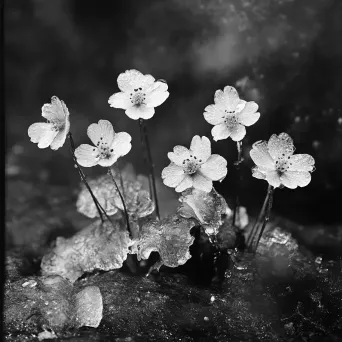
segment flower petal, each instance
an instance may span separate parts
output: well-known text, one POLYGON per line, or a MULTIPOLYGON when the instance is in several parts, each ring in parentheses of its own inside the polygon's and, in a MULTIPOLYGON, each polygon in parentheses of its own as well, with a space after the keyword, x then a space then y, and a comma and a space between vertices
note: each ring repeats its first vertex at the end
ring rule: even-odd
POLYGON ((280 177, 277 171, 267 171, 266 174, 266 179, 269 184, 276 188, 277 187, 279 187, 281 183, 280 177))
POLYGON ((295 189, 298 185, 300 187, 304 187, 306 186, 310 183, 311 179, 311 175, 309 172, 301 171, 286 171, 280 178, 281 181, 283 185, 291 189, 295 189))
POLYGON ((275 134, 272 135, 268 142, 268 148, 269 152, 273 159, 284 158, 285 158, 292 155, 295 149, 294 147, 292 138, 287 134, 286 133, 282 133, 278 136, 275 134))
POLYGON ((168 86, 166 82, 167 81, 163 81, 157 80, 151 85, 145 91, 147 94, 155 91, 162 92, 166 92, 168 90, 168 86))
POLYGON ((174 163, 179 166, 182 166, 183 161, 188 158, 190 157, 190 152, 187 148, 183 146, 178 145, 174 147, 173 152, 169 152, 168 154, 168 158, 174 163))
POLYGON ((203 136, 201 137, 197 135, 192 138, 192 139, 190 147, 190 151, 192 151, 201 162, 205 162, 210 157, 211 153, 211 145, 210 141, 207 137, 203 136))
POLYGON ((240 141, 244 138, 246 134, 246 130, 244 126, 240 124, 236 124, 236 125, 232 127, 232 130, 230 136, 233 141, 240 141))
POLYGON ((207 192, 210 192, 212 189, 212 180, 209 179, 197 172, 193 178, 193 187, 200 190, 207 192))
POLYGON ((35 143, 39 143, 39 142, 46 131, 51 130, 52 130, 53 126, 53 124, 49 123, 33 123, 28 129, 28 134, 30 138, 31 142, 35 143))
POLYGON ((254 167, 253 169, 252 167, 252 176, 258 179, 266 179, 266 173, 261 171, 258 167, 254 167))
POLYGON ((170 163, 170 165, 164 168, 162 172, 162 177, 164 184, 170 187, 175 187, 179 185, 184 179, 186 176, 184 173, 182 168, 173 163, 170 163))
POLYGON ((114 130, 112 124, 107 120, 99 120, 98 124, 94 123, 89 126, 87 130, 88 137, 89 137, 94 144, 95 146, 106 145, 109 147, 112 143, 114 138, 114 130))
POLYGON ((251 158, 257 166, 261 167, 268 170, 275 170, 275 165, 274 161, 268 151, 268 146, 266 141, 258 141, 253 144, 252 149, 250 153, 251 158))
POLYGON ((193 180, 191 176, 187 175, 185 175, 185 176, 181 182, 175 189, 176 192, 181 192, 187 189, 192 187, 193 185, 193 180))
POLYGON ((65 142, 67 135, 67 134, 69 130, 65 129, 58 132, 58 133, 52 142, 50 146, 52 150, 56 150, 63 146, 65 142))
POLYGON ((260 113, 256 112, 258 108, 258 106, 255 102, 251 101, 247 102, 245 106, 241 112, 237 114, 237 118, 239 122, 245 126, 250 126, 257 122, 260 117, 260 113))
POLYGON ((201 164, 200 170, 201 174, 205 176, 207 178, 216 181, 222 180, 227 174, 227 163, 226 159, 219 155, 215 154, 214 154, 209 157, 209 158, 202 166, 201 164))
POLYGON ((184 175, 184 173, 183 168, 179 166, 174 163, 171 162, 169 165, 170 166, 165 167, 162 172, 162 178, 166 178, 174 175, 177 176, 184 175))
POLYGON ((212 125, 216 125, 220 124, 224 122, 225 112, 219 106, 215 105, 210 105, 205 108, 204 117, 207 122, 212 125))
POLYGON ((109 98, 108 102, 110 105, 110 107, 116 108, 127 109, 133 105, 133 103, 131 102, 129 93, 125 92, 119 92, 114 94, 109 98))
POLYGON ((310 172, 314 170, 314 166, 315 162, 314 158, 310 155, 306 154, 295 154, 297 155, 292 155, 289 160, 290 164, 289 171, 310 171, 310 172))
POLYGON ((115 134, 114 133, 114 138, 110 148, 114 150, 113 153, 117 158, 126 155, 130 151, 132 146, 131 143, 132 138, 131 137, 128 133, 124 132, 120 132, 115 134))
POLYGON ((130 92, 131 90, 136 89, 140 87, 144 89, 150 87, 153 83, 155 80, 153 76, 149 75, 143 75, 140 71, 133 69, 129 70, 127 70, 119 75, 117 80, 119 89, 124 92, 130 92))
POLYGON ((156 107, 160 105, 165 102, 165 101, 169 96, 169 92, 167 91, 162 91, 157 88, 153 91, 149 93, 146 94, 146 106, 149 107, 156 107))
POLYGON ((152 118, 155 112, 154 108, 152 107, 147 107, 143 105, 139 106, 133 106, 128 108, 125 112, 128 117, 134 120, 137 120, 141 118, 146 120, 152 118))
POLYGON ((38 143, 38 147, 43 149, 49 147, 55 138, 58 133, 59 132, 53 129, 47 129, 49 130, 45 130, 38 143))
POLYGON ((64 122, 69 115, 69 113, 68 109, 63 101, 61 101, 58 97, 54 96, 51 99, 51 104, 44 104, 42 108, 42 116, 48 120, 51 121, 55 121, 64 122))
POLYGON ((163 182, 166 186, 174 188, 178 186, 184 180, 186 176, 185 174, 181 175, 173 175, 167 176, 167 177, 163 179, 163 182))
POLYGON ((228 111, 234 111, 239 103, 240 99, 238 93, 235 88, 230 86, 226 86, 223 91, 221 90, 216 90, 214 98, 215 104, 217 104, 222 108, 228 111))
POLYGON ((121 157, 114 153, 112 153, 106 158, 100 158, 98 161, 98 165, 102 166, 103 167, 109 167, 113 165, 118 159, 119 157, 121 157))
POLYGON ((82 166, 87 167, 91 167, 97 165, 99 160, 99 152, 97 148, 88 144, 81 144, 75 151, 75 156, 77 160, 78 163, 82 166))
POLYGON ((226 139, 230 136, 232 129, 231 131, 231 127, 229 127, 224 123, 220 123, 222 124, 217 125, 212 128, 211 133, 213 137, 214 141, 222 140, 226 139))

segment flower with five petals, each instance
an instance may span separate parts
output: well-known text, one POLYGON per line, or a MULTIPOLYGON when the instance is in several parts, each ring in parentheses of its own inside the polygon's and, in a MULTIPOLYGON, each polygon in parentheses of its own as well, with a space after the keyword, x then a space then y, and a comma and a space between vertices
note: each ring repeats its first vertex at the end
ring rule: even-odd
POLYGON ((257 111, 259 106, 253 101, 247 102, 240 99, 238 94, 235 88, 230 86, 226 86, 223 91, 218 89, 215 93, 214 100, 215 104, 207 106, 204 113, 204 118, 209 124, 214 125, 211 132, 214 140, 216 141, 226 139, 230 136, 233 141, 241 141, 246 134, 245 126, 251 126, 259 119, 260 115, 257 111))
POLYGON ((311 180, 311 176, 310 172, 314 172, 314 166, 315 162, 313 157, 307 154, 293 154, 295 149, 294 147, 292 138, 286 133, 281 133, 278 137, 275 133, 271 136, 268 142, 264 141, 259 141, 253 144, 250 155, 256 166, 253 168, 252 173, 253 177, 266 180, 271 186, 276 187, 284 186, 291 189, 307 186, 311 180))
POLYGON ((222 181, 225 177, 227 173, 227 162, 222 156, 215 154, 211 155, 211 144, 209 139, 205 136, 201 137, 197 135, 192 138, 190 149, 182 146, 175 146, 173 152, 168 152, 168 157, 171 161, 170 165, 163 169, 162 176, 164 184, 170 187, 174 187, 177 192, 181 192, 192 187, 209 193, 212 189, 212 181, 222 181))
POLYGON ((51 99, 51 104, 44 104, 42 108, 42 116, 49 122, 45 123, 35 123, 31 125, 28 129, 28 133, 30 140, 34 143, 38 143, 38 147, 42 149, 50 146, 52 150, 56 150, 63 146, 70 128, 69 113, 68 109, 63 101, 54 95, 51 99))
POLYGON ((131 137, 128 133, 124 132, 115 133, 112 124, 106 120, 99 120, 98 124, 94 123, 89 126, 86 133, 95 146, 84 144, 80 145, 75 151, 75 156, 79 165, 86 167, 91 167, 97 165, 108 167, 114 164, 118 158, 127 154, 131 149, 131 137))
POLYGON ((150 75, 144 75, 137 70, 132 69, 120 74, 117 80, 118 86, 121 91, 112 95, 108 101, 111 107, 124 109, 128 117, 134 120, 143 119, 148 119, 152 118, 155 112, 154 108, 160 105, 168 98, 169 94, 166 82, 159 80, 156 81, 154 77, 150 75))

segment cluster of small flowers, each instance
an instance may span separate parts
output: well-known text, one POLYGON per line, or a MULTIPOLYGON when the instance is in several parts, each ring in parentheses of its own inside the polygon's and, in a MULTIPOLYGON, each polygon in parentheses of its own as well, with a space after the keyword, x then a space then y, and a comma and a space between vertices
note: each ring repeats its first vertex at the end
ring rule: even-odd
MULTIPOLYGON (((118 86, 121 91, 111 96, 108 101, 111 107, 120 108, 125 109, 127 116, 134 120, 143 119, 150 119, 154 114, 154 108, 162 104, 169 97, 168 87, 166 83, 162 81, 157 81, 150 75, 144 75, 136 70, 129 70, 124 73, 120 74, 117 80, 118 86)), ((87 130, 87 134, 94 145, 84 144, 80 145, 75 151, 75 156, 79 165, 86 167, 91 167, 97 165, 108 167, 112 165, 117 161, 119 157, 126 155, 131 149, 131 137, 128 133, 124 132, 115 133, 112 124, 107 120, 98 120, 100 122, 91 124, 87 130)), ((51 100, 51 104, 45 104, 42 108, 42 116, 49 122, 45 123, 36 123, 31 125, 28 130, 28 134, 32 142, 37 143, 39 148, 46 148, 50 146, 54 151, 63 146, 69 133, 70 127, 69 112, 64 102, 53 95, 51 100)))
MULTIPOLYGON (((182 146, 175 146, 172 152, 167 153, 171 163, 162 172, 162 178, 165 185, 172 187, 178 192, 182 192, 187 189, 194 188, 207 192, 211 192, 213 181, 221 181, 227 176, 227 162, 221 155, 211 154, 211 143, 208 137, 195 135, 192 139, 189 149, 182 146)), ((310 155, 304 154, 293 155, 294 148, 292 139, 284 132, 279 135, 272 135, 268 142, 263 141, 255 142, 249 154, 256 165, 251 172, 254 177, 265 180, 274 187, 280 187, 285 186, 292 189, 305 186, 310 183, 311 177, 310 172, 314 171, 314 160, 310 155)), ((216 90, 214 98, 214 104, 207 106, 204 112, 204 117, 207 122, 214 126, 211 131, 214 141, 230 138, 234 141, 239 142, 246 136, 246 128, 256 123, 260 117, 257 104, 253 101, 248 102, 240 99, 237 90, 229 85, 222 90, 216 90)), ((168 87, 165 81, 157 80, 151 75, 144 75, 136 70, 128 70, 118 76, 117 83, 121 91, 111 96, 108 101, 111 107, 124 109, 128 117, 134 120, 152 118, 155 112, 155 108, 163 103, 169 96, 168 87)), ((87 134, 94 145, 82 144, 75 151, 75 156, 80 166, 91 167, 97 165, 108 167, 114 164, 118 158, 127 154, 131 149, 131 136, 125 132, 115 133, 112 124, 106 120, 101 120, 88 126, 87 134)), ((45 104, 42 108, 42 116, 49 122, 45 123, 35 123, 29 127, 28 134, 32 142, 37 143, 39 148, 46 148, 50 146, 54 151, 62 147, 69 133, 70 125, 69 112, 64 102, 53 96, 50 104, 45 104)))

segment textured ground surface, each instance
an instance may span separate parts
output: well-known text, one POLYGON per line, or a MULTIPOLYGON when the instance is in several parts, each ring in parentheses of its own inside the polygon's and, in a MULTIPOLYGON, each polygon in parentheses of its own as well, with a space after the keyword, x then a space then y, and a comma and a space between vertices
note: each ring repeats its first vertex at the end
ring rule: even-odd
MULTIPOLYGON (((6 336, 8 341, 36 340, 40 332, 53 330, 61 341, 104 341, 108 340, 129 341, 336 341, 342 336, 342 288, 341 261, 315 255, 303 246, 299 247, 290 234, 273 227, 280 226, 295 231, 296 224, 280 220, 269 226, 271 230, 262 241, 256 259, 250 255, 235 254, 227 269, 222 285, 201 286, 199 281, 212 271, 209 251, 200 258, 193 249, 194 257, 184 266, 178 269, 162 268, 159 275, 154 274, 147 278, 142 275, 119 271, 101 272, 87 275, 72 284, 61 278, 51 281, 53 285, 48 286, 44 283, 50 278, 40 276, 39 265, 41 258, 54 243, 51 237, 67 235, 82 228, 82 219, 75 211, 67 188, 45 187, 44 192, 26 182, 9 181, 7 211, 12 213, 7 222, 8 246, 6 269, 7 275, 5 298, 5 312, 6 336), (103 317, 98 328, 78 327, 76 316, 82 316, 76 304, 79 292, 89 286, 99 288, 103 304, 103 317), (50 207, 51 197, 54 204, 50 207)), ((297 227, 297 234, 302 240, 302 245, 313 246, 320 244, 320 229, 313 227, 297 227), (312 228, 308 239, 300 231, 312 228)), ((325 238, 325 247, 336 248, 341 245, 338 226, 331 230, 331 239, 325 238)), ((86 296, 84 307, 86 311, 89 303, 99 310, 99 300, 95 293, 94 301, 86 296)), ((86 322, 90 315, 82 315, 86 322)))

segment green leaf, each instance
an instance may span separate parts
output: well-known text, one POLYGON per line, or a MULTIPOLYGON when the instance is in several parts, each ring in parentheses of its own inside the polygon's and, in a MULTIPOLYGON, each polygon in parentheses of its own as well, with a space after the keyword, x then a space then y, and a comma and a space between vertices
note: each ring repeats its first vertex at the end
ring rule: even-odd
MULTIPOLYGON (((140 181, 123 178, 121 185, 121 180, 117 172, 113 174, 122 195, 124 197, 128 213, 134 219, 136 219, 150 215, 154 210, 154 204, 151 200, 148 192, 142 189, 142 185, 140 181)), ((109 216, 116 214, 119 210, 123 211, 123 205, 116 188, 110 176, 104 175, 90 181, 89 185, 98 201, 105 210, 109 216)), ((87 190, 84 185, 77 199, 77 210, 88 217, 93 218, 99 216, 97 209, 91 196, 88 190, 87 190)))
POLYGON ((98 220, 68 239, 59 236, 56 241, 56 247, 49 253, 43 257, 41 265, 43 275, 59 275, 70 280, 72 282, 76 281, 83 273, 92 271, 97 269, 106 271, 121 268, 123 263, 126 259, 129 252, 129 248, 132 244, 132 240, 128 237, 128 232, 119 229, 120 222, 115 222, 116 226, 107 221, 103 224, 98 220))
POLYGON ((203 227, 208 235, 216 235, 220 226, 222 225, 223 221, 223 215, 226 215, 229 209, 227 204, 223 197, 217 193, 214 187, 210 193, 209 193, 193 188, 182 193, 182 195, 179 200, 182 204, 178 209, 178 213, 185 218, 195 218, 203 227))
POLYGON ((136 253, 139 260, 144 259, 148 259, 152 251, 155 251, 159 253, 161 260, 161 264, 170 267, 176 267, 183 264, 191 257, 189 249, 195 239, 190 234, 190 229, 196 225, 195 220, 183 218, 176 215, 171 215, 160 221, 150 221, 144 224, 141 230, 140 238, 137 240, 132 248, 132 253, 136 253))

